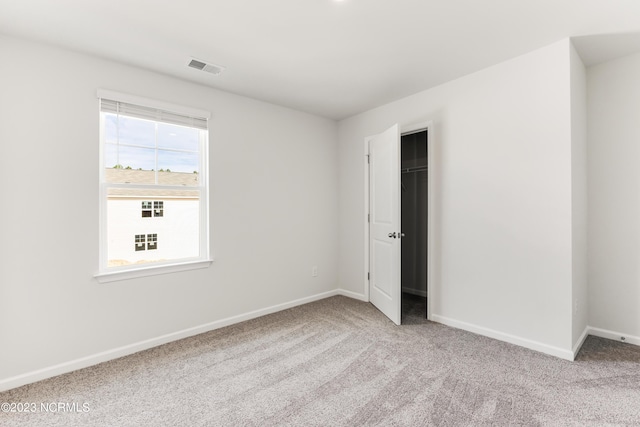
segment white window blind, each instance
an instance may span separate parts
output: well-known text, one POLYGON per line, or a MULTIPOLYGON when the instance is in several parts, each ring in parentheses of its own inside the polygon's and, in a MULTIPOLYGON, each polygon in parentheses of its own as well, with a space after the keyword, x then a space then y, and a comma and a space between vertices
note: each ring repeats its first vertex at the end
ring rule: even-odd
POLYGON ((207 122, 207 118, 187 116, 155 108, 132 104, 124 102, 102 98, 100 100, 100 108, 102 112, 128 116, 131 117, 178 125, 191 127, 203 130, 207 130, 208 126, 207 122))

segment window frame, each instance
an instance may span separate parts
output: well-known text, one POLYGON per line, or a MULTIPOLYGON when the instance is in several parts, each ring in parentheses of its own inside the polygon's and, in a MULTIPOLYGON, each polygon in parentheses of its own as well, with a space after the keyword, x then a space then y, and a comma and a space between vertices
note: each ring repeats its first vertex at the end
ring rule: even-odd
MULTIPOLYGON (((99 252, 98 272, 93 276, 102 283, 203 268, 209 267, 213 261, 211 257, 209 223, 209 141, 209 130, 211 119, 211 113, 207 111, 143 97, 102 89, 98 89, 97 94, 98 101, 99 129, 99 252), (172 186, 137 184, 118 184, 106 182, 105 157, 105 125, 100 104, 102 99, 106 99, 161 110, 180 115, 199 118, 207 120, 207 129, 199 147, 200 155, 199 161, 198 184, 197 188, 200 194, 199 203, 199 252, 200 256, 153 263, 108 267, 107 229, 107 212, 108 188, 131 188, 176 189, 172 186)), ((152 211, 152 218, 155 216, 152 211)))

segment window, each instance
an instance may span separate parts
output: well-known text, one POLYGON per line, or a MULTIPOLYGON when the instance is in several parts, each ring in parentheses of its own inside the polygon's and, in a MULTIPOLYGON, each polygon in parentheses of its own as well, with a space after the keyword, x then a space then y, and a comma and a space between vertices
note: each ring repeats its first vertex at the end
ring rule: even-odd
POLYGON ((157 234, 148 234, 147 237, 147 250, 156 250, 157 248, 157 234))
POLYGON ((154 208, 154 213, 153 211, 154 217, 162 217, 164 208, 163 207, 163 201, 155 201, 153 202, 154 208))
POLYGON ((164 201, 142 201, 141 216, 144 217, 164 217, 164 201))
POLYGON ((109 91, 99 91, 100 105, 100 143, 101 147, 100 178, 100 270, 96 277, 102 282, 167 272, 206 267, 210 264, 208 235, 208 112, 201 111, 109 91), (162 244, 158 246, 158 235, 162 235, 162 244), (134 235, 134 246, 130 243, 134 235))
POLYGON ((135 251, 140 251, 145 250, 145 235, 143 234, 139 235, 135 235, 135 251))
POLYGON ((134 251, 154 250, 158 249, 157 248, 157 234, 147 234, 146 237, 143 233, 139 235, 135 235, 135 242, 134 251), (145 237, 147 244, 145 248, 145 237))
POLYGON ((152 202, 148 201, 143 201, 142 204, 142 217, 152 217, 152 202))

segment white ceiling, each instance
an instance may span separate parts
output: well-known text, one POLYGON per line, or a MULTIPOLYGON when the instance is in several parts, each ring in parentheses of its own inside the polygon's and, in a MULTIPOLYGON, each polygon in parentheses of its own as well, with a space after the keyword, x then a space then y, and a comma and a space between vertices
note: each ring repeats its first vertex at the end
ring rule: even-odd
MULTIPOLYGON (((46 42, 153 70, 235 93, 331 118, 341 119, 434 86, 541 47, 566 37, 640 32, 640 0, 343 0, 176 0, 0 0, 0 33, 46 42), (225 66, 227 70, 218 77, 186 67, 191 57, 225 66)), ((630 36, 620 49, 609 48, 616 37, 605 40, 591 37, 580 38, 579 52, 590 64, 609 57, 640 50, 640 37, 630 36)))

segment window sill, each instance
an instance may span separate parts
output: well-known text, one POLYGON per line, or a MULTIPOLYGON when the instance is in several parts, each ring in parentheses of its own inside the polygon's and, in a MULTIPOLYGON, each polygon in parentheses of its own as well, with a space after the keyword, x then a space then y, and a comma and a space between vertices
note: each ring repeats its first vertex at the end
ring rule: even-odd
POLYGON ((208 268, 214 260, 200 260, 168 265, 153 266, 145 267, 140 267, 133 269, 98 273, 94 275, 99 283, 107 283, 117 281, 163 274, 199 269, 208 268))

